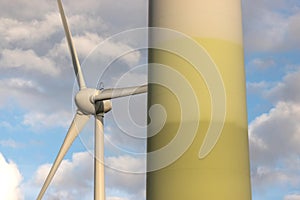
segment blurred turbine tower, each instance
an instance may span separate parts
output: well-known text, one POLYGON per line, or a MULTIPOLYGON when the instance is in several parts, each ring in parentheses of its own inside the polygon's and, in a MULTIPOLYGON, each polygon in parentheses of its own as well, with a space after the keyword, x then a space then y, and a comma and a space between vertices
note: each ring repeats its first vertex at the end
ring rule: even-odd
MULTIPOLYGON (((250 200, 251 196, 247 126, 247 119, 242 35, 241 0, 229 0, 225 1, 213 0, 150 0, 149 5, 149 27, 159 27, 162 31, 149 30, 149 72, 148 79, 149 83, 148 102, 148 108, 158 104, 163 106, 167 115, 165 125, 158 133, 153 125, 148 127, 147 190, 147 200, 250 200), (193 94, 188 98, 181 98, 174 88, 179 88, 178 92, 185 92, 183 84, 189 84, 193 94), (164 82, 168 79, 168 85, 151 83, 164 82), (194 114, 198 108, 194 105, 199 105, 199 113, 194 114), (195 127, 195 134, 188 128, 195 127), (186 83, 179 81, 180 76, 186 83), (153 46, 160 46, 161 48, 150 48, 153 46), (190 136, 191 141, 184 141, 190 136), (174 75, 165 72, 173 72, 174 75)), ((152 118, 158 117, 163 112, 153 109, 152 118)))

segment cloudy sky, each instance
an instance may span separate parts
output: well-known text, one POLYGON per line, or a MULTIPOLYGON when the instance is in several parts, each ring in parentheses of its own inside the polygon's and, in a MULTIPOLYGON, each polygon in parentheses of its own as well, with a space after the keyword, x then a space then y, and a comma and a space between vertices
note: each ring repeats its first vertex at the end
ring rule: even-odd
MULTIPOLYGON (((0 0, 0 178, 0 197, 10 200, 35 199, 52 162, 59 149, 75 110, 72 101, 72 96, 77 89, 74 85, 74 75, 55 0, 0 0)), ((296 0, 243 0, 245 59, 245 66, 247 78, 248 110, 252 187, 254 200, 300 200, 300 92, 300 2, 296 0)), ((91 77, 95 77, 88 84, 95 86, 99 80, 106 87, 124 83, 130 85, 146 83, 146 52, 142 49, 136 50, 145 43, 143 35, 129 34, 123 31, 147 26, 147 0, 92 0, 80 1, 63 0, 64 6, 73 34, 79 57, 84 66, 93 66, 84 70, 91 77)), ((137 106, 139 111, 145 109, 145 94, 134 98, 113 101, 114 110, 121 118, 115 118, 116 114, 111 113, 106 116, 106 164, 110 167, 106 172, 107 192, 108 200, 142 200, 145 195, 145 179, 142 173, 130 173, 144 171, 145 131, 144 127, 146 118, 131 108, 130 110, 134 123, 125 126, 122 122, 129 117, 121 109, 128 104, 137 106)), ((93 124, 92 119, 79 138, 75 142, 64 160, 45 197, 49 200, 62 199, 92 199, 93 192, 92 179, 92 170, 93 162, 91 153, 93 124)))

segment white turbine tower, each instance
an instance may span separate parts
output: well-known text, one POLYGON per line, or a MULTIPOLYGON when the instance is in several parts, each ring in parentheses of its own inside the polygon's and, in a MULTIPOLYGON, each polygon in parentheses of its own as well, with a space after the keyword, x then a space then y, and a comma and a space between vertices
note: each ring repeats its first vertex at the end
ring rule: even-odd
POLYGON ((111 89, 98 90, 93 88, 87 88, 85 82, 81 69, 77 54, 73 43, 72 38, 64 12, 61 0, 57 0, 60 13, 72 60, 74 69, 79 87, 79 91, 75 97, 75 102, 77 106, 77 111, 75 115, 58 154, 55 160, 39 194, 36 200, 41 200, 46 190, 54 176, 65 155, 75 139, 89 119, 92 114, 95 118, 95 130, 94 163, 94 200, 105 200, 104 170, 104 152, 103 129, 103 121, 104 113, 109 112, 112 107, 110 99, 132 95, 143 93, 147 92, 147 85, 145 85, 134 87, 111 89))

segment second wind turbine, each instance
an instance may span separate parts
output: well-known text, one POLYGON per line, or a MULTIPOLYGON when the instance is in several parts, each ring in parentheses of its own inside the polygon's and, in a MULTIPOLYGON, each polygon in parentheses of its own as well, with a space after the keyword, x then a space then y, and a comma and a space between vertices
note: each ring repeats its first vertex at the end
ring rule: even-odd
POLYGON ((116 98, 139 94, 147 92, 147 85, 143 85, 141 86, 112 89, 107 89, 99 90, 95 88, 87 88, 75 48, 65 15, 61 0, 57 0, 60 13, 71 56, 75 73, 79 87, 79 91, 76 95, 74 100, 77 107, 77 111, 74 117, 63 143, 47 177, 39 194, 36 200, 41 200, 43 197, 61 162, 75 139, 81 131, 89 119, 92 114, 95 118, 95 130, 94 163, 94 200, 105 200, 104 162, 104 143, 103 120, 104 114, 112 109, 111 99, 116 98))

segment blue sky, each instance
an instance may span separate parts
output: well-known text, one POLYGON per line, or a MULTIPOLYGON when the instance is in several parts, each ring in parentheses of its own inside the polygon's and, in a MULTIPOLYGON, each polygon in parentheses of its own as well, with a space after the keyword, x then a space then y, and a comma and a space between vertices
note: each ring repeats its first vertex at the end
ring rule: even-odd
MULTIPOLYGON (((0 174, 0 194, 8 199, 35 199, 45 176, 62 142, 74 112, 72 101, 74 77, 56 2, 48 0, 14 1, 0 0, 0 174)), ((300 97, 299 93, 300 69, 300 2, 296 0, 243 0, 244 39, 245 53, 245 67, 247 79, 247 88, 249 135, 253 200, 300 200, 300 97)), ((147 0, 99 1, 95 0, 79 1, 64 0, 64 4, 81 62, 87 57, 86 65, 92 63, 96 66, 85 70, 91 77, 99 65, 106 63, 125 52, 136 49, 134 40, 141 46, 144 41, 136 38, 132 41, 121 34, 116 34, 129 29, 147 26, 147 0), (89 53, 100 43, 98 48, 103 63, 98 63, 94 55, 89 53), (105 41, 110 36, 111 40, 105 41)), ((92 157, 87 149, 91 148, 91 133, 94 129, 92 120, 84 130, 80 138, 74 143, 62 164, 59 172, 47 192, 47 200, 64 199, 68 194, 68 199, 92 199, 92 157)), ((139 126, 135 124, 125 127, 121 124, 127 115, 121 115, 120 119, 115 119, 116 114, 111 113, 106 116, 106 163, 113 168, 120 168, 128 172, 137 171, 141 172, 145 169, 144 155, 135 156, 129 152, 142 153, 145 149, 144 138, 146 117, 131 109, 132 115, 139 126), (138 127, 140 136, 136 137, 127 136, 124 132, 130 132, 138 127)), ((105 87, 114 86, 117 80, 121 80, 127 84, 140 84, 146 81, 145 71, 146 51, 140 50, 122 56, 114 61, 109 68, 101 68, 101 72, 106 76, 100 78, 105 87), (123 76, 126 71, 130 72, 123 76)), ((143 174, 122 173, 109 168, 106 173, 108 200, 144 200, 145 186, 143 174)), ((130 99, 141 110, 145 109, 145 95, 130 99)), ((127 100, 116 100, 114 109, 118 114, 122 113, 122 106, 126 106, 127 100)), ((89 84, 95 84, 96 78, 89 84)))

